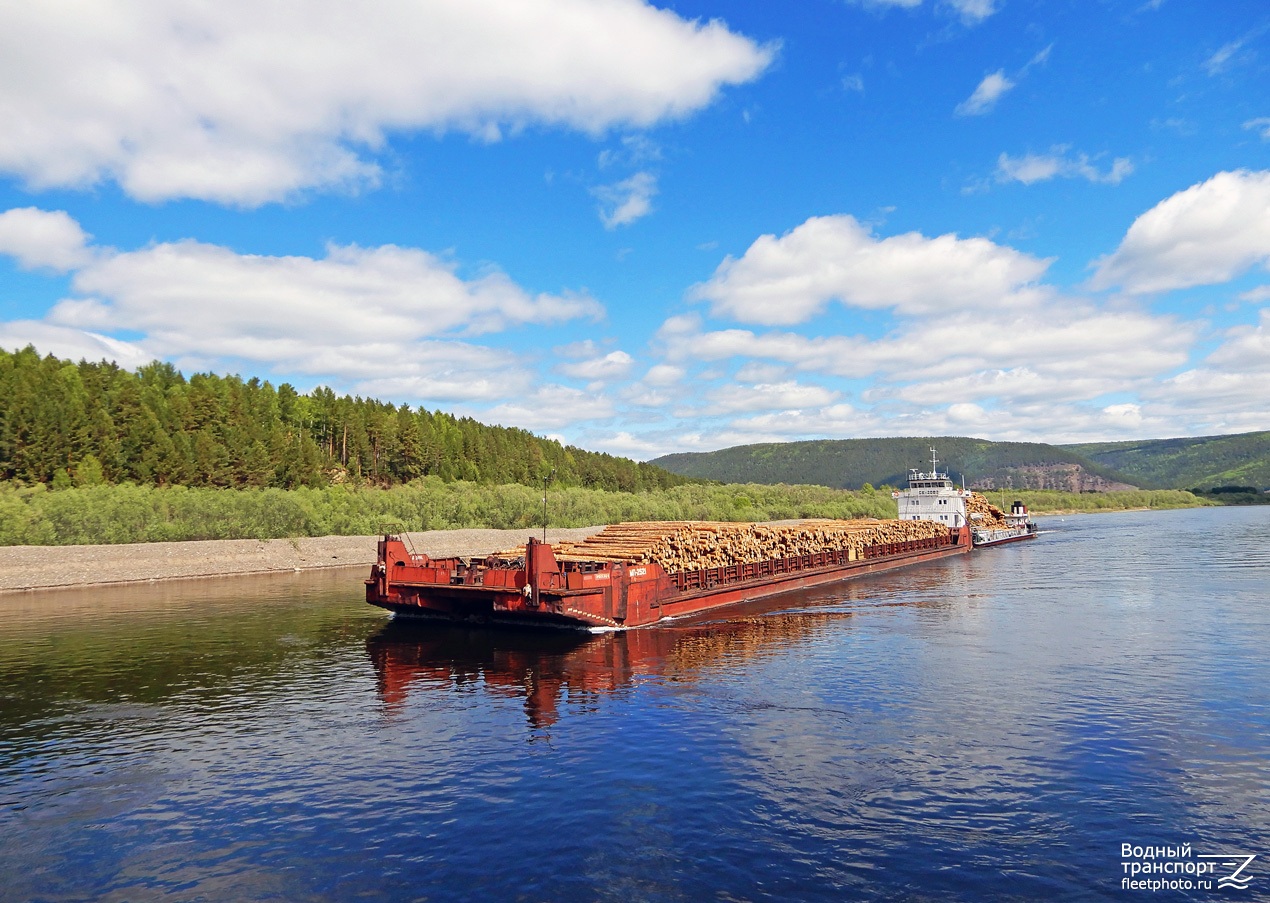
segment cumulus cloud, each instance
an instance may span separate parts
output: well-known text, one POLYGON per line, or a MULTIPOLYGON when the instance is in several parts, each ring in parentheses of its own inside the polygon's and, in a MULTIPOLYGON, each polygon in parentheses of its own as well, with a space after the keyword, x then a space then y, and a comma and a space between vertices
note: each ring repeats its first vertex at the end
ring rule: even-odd
POLYGON ((992 15, 997 11, 995 0, 945 0, 966 24, 977 24, 992 15))
POLYGON ((1004 152, 999 156, 995 177, 998 182, 1018 182, 1028 185, 1056 178, 1082 178, 1093 183, 1116 185, 1135 171, 1131 159, 1122 157, 1115 158, 1107 170, 1101 172, 1086 153, 1068 155, 1066 146, 1057 146, 1048 154, 1026 154, 1020 157, 1012 157, 1004 152))
POLYGON ((1226 282, 1258 264, 1270 263, 1270 171, 1253 172, 1244 170, 1222 173, 1167 198, 1135 220, 1114 253, 1097 261, 1091 285, 1098 290, 1118 285, 1132 294, 1154 293, 1201 285, 1226 282))
POLYGON ((597 187, 591 192, 601 203, 599 210, 600 218, 606 228, 611 230, 621 226, 628 225, 652 212, 652 198, 657 194, 657 179, 651 172, 641 171, 615 184, 597 187))
MULTIPOLYGON (((1217 348, 1196 365, 1194 354, 1208 327, 1178 315, 1155 313, 1123 297, 1110 304, 1064 292, 1042 281, 1049 263, 986 240, 908 235, 881 238, 849 216, 813 218, 782 236, 762 235, 740 258, 723 260, 713 277, 689 293, 706 308, 666 319, 651 345, 683 374, 672 398, 641 387, 640 401, 670 409, 676 428, 643 433, 676 450, 817 437, 954 434, 1021 440, 1088 441, 1131 436, 1230 432, 1270 427, 1263 396, 1270 367, 1270 311, 1258 311, 1259 321, 1226 329, 1217 348), (889 313, 886 334, 876 336, 826 329, 823 321, 804 331, 788 328, 807 322, 832 302, 889 313), (742 321, 748 328, 731 327, 714 318, 742 321)), ((1181 248, 1192 280, 1195 259, 1227 276, 1269 259, 1258 218, 1268 215, 1259 174, 1232 173, 1195 187, 1194 197, 1167 200, 1143 216, 1122 245, 1117 267, 1137 253, 1134 276, 1155 273, 1177 280, 1169 249, 1181 248)), ((1245 291, 1239 298, 1255 305, 1265 298, 1263 285, 1245 291)))
POLYGON ((745 329, 709 330, 701 323, 667 323, 657 336, 670 361, 721 361, 735 358, 777 361, 799 370, 851 378, 879 377, 893 383, 926 380, 935 383, 1005 369, 1030 368, 1055 380, 1071 380, 1093 370, 1112 380, 1148 377, 1184 364, 1195 335, 1194 327, 1171 318, 1130 311, 1108 311, 1056 296, 1044 307, 1021 316, 1007 311, 908 321, 891 336, 875 340, 843 335, 805 336, 790 332, 758 333, 745 329))
POLYGON ((533 383, 532 370, 512 353, 486 346, 454 341, 417 341, 398 344, 385 343, 379 347, 355 346, 320 353, 313 361, 313 372, 320 376, 335 375, 351 382, 354 391, 373 397, 388 399, 404 398, 463 403, 491 403, 530 391, 533 383))
MULTIPOLYGON (((1206 434, 1270 428, 1264 400, 1270 368, 1270 310, 1256 310, 1257 320, 1224 329, 1214 350, 1197 360, 1198 342, 1213 338, 1206 323, 1154 312, 1123 296, 1109 303, 1064 292, 1041 281, 1048 263, 991 242, 910 234, 881 239, 849 216, 810 219, 784 236, 762 235, 740 259, 724 259, 712 279, 693 289, 692 298, 708 302, 707 309, 666 319, 652 344, 668 363, 686 370, 675 410, 685 424, 665 441, 678 449, 833 436, 961 434, 1020 440, 1087 441, 1133 436, 1206 434), (826 329, 827 320, 805 331, 788 328, 806 322, 832 301, 890 313, 883 336, 826 329), (716 321, 718 317, 755 325, 743 329, 716 321)), ((1165 200, 1138 218, 1115 253, 1102 261, 1097 280, 1136 293, 1229 280, 1260 264, 1270 266, 1270 173, 1226 172, 1165 200)), ((1267 285, 1244 290, 1238 300, 1259 306, 1267 297, 1267 285)))
POLYGON ((546 385, 526 394, 523 398, 497 405, 486 411, 483 418, 498 423, 539 431, 559 428, 575 424, 581 421, 603 420, 615 414, 612 399, 594 393, 560 385, 546 385))
POLYGON ((530 295, 498 271, 467 281, 455 274, 455 266, 422 250, 389 245, 373 248, 330 246, 324 258, 242 255, 224 247, 186 240, 104 255, 76 272, 71 283, 81 298, 61 301, 50 314, 52 321, 81 328, 141 330, 172 355, 194 351, 262 359, 307 357, 309 344, 337 338, 343 343, 422 338, 458 332, 472 334, 500 331, 516 324, 549 322, 601 314, 600 306, 588 296, 530 295))
POLYGON ((792 379, 786 382, 748 385, 728 384, 709 391, 706 396, 711 414, 724 414, 736 412, 770 411, 812 408, 826 405, 838 400, 840 393, 822 386, 803 384, 792 379))
POLYGON ((1152 407, 1175 423, 1186 423, 1191 434, 1208 434, 1270 429, 1270 412, 1265 404, 1266 388, 1270 383, 1270 309, 1262 309, 1255 324, 1243 324, 1224 331, 1220 345, 1198 365, 1144 388, 1141 395, 1152 407))
POLYGON ((980 238, 961 239, 952 234, 929 238, 914 232, 880 239, 852 216, 813 217, 783 236, 765 235, 756 240, 740 259, 726 258, 709 281, 693 288, 692 297, 711 302, 712 312, 750 323, 773 325, 801 323, 818 313, 834 298, 850 306, 868 309, 890 309, 913 315, 987 307, 1031 305, 1035 300, 1028 287, 1044 273, 1050 263, 980 238))
POLYGON ((983 115, 992 111, 999 99, 1015 87, 1015 82, 1005 76, 1003 69, 984 77, 970 97, 956 107, 955 114, 961 116, 972 116, 983 115))
POLYGON ((595 381, 607 381, 624 377, 628 374, 634 365, 634 360, 626 351, 617 350, 601 356, 593 357, 581 361, 559 364, 556 369, 563 374, 574 378, 595 381))
MULTIPOLYGON (((1206 361, 1208 365, 1222 368, 1228 371, 1265 376, 1270 373, 1270 309, 1261 309, 1258 325, 1242 325, 1231 328, 1226 332, 1223 343, 1209 355, 1206 361)), ((1264 386, 1256 394, 1259 402, 1264 405, 1266 392, 1264 386)))
POLYGON ((45 211, 32 207, 11 209, 0 214, 0 253, 14 257, 21 267, 28 269, 49 269, 59 272, 67 272, 88 261, 91 255, 87 248, 88 236, 76 221, 64 211, 45 211))
POLYGON ((664 363, 655 365, 648 370, 643 379, 646 385, 657 387, 665 387, 672 386, 680 382, 684 377, 686 372, 683 367, 664 363))
POLYGON ((0 348, 11 350, 33 345, 42 353, 70 360, 113 361, 126 368, 134 369, 154 360, 157 356, 138 343, 119 340, 107 336, 33 320, 0 322, 0 348))
MULTIPOLYGON (((586 294, 530 294, 498 270, 468 279, 459 276, 456 264, 415 248, 331 246, 323 258, 247 255, 193 240, 155 244, 136 251, 85 248, 70 279, 74 295, 59 302, 41 324, 10 323, 4 328, 10 344, 38 343, 43 350, 83 346, 76 354, 106 355, 125 363, 158 357, 204 367, 227 361, 250 362, 286 372, 317 375, 389 394, 429 399, 491 400, 523 392, 530 383, 528 367, 512 354, 473 344, 467 338, 518 327, 602 316, 601 306, 586 294), (108 336, 123 332, 143 335, 136 343, 122 343, 108 336)), ((54 223, 65 237, 81 234, 73 220, 22 212, 16 220, 0 220, 0 237, 6 222, 54 223)), ((23 252, 35 260, 48 260, 27 248, 0 242, 9 253, 23 252)), ((72 247, 72 243, 48 242, 42 249, 72 247)))
POLYGON ((149 201, 188 197, 239 205, 257 205, 312 188, 373 186, 381 174, 374 154, 398 131, 462 131, 486 141, 539 122, 597 134, 614 127, 641 128, 690 114, 710 103, 722 88, 755 79, 776 53, 715 22, 690 21, 640 0, 544 0, 531 4, 510 0, 431 1, 378 5, 373 15, 339 0, 263 5, 245 0, 176 0, 160 4, 105 0, 69 11, 57 3, 5 4, 0 8, 0 59, 9 76, 1 79, 0 170, 19 176, 34 188, 83 186, 114 179, 132 197, 149 201))

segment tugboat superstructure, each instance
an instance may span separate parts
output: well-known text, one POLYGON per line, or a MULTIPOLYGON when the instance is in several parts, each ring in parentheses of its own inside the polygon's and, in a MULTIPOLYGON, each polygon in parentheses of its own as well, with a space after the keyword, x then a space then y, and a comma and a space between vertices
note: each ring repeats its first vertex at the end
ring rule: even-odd
POLYGON ((938 460, 935 451, 931 448, 932 463, 931 472, 922 472, 915 468, 909 471, 907 489, 893 492, 893 497, 898 501, 898 517, 902 520, 929 520, 943 523, 954 529, 964 526, 971 522, 967 509, 967 503, 973 496, 973 492, 955 487, 948 473, 937 471, 938 460))

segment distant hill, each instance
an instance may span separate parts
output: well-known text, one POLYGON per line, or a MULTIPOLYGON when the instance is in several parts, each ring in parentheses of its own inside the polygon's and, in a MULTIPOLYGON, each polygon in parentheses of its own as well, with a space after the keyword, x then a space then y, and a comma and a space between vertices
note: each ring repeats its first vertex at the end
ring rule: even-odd
POLYGON ((865 484, 902 486, 910 468, 930 469, 930 447, 937 450, 941 470, 946 468, 958 482, 964 474, 966 486, 979 489, 1014 488, 1101 491, 1134 488, 1141 484, 1108 466, 1092 461, 1073 449, 1038 443, 995 442, 967 437, 931 437, 807 441, 739 446, 708 453, 684 453, 662 456, 648 463, 681 475, 730 482, 810 484, 856 489, 865 484))
POLYGON ((1169 488, 1208 488, 1216 486, 1253 486, 1260 489, 1270 488, 1270 432, 1253 432, 1241 434, 1203 437, 1070 445, 1064 447, 1101 465, 1131 474, 1145 485, 1169 488))

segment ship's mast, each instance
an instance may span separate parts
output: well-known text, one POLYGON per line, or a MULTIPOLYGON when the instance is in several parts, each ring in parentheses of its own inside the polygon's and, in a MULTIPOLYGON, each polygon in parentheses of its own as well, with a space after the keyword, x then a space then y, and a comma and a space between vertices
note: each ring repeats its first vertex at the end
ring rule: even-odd
POLYGON ((932 455, 932 467, 931 474, 932 478, 935 478, 937 473, 937 466, 936 449, 930 447, 930 451, 932 455))

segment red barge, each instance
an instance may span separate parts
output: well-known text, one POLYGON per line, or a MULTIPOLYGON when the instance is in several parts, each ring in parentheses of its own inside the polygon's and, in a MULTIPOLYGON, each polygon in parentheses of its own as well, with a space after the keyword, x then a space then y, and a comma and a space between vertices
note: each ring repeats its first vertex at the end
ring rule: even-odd
MULTIPOLYGON (((637 628, 742 602, 970 552, 972 548, 1034 537, 1037 531, 1020 502, 1008 516, 968 490, 955 488, 948 474, 939 472, 932 449, 932 472, 910 471, 907 489, 896 492, 899 518, 893 521, 811 521, 795 528, 752 525, 739 542, 716 544, 707 559, 725 562, 717 567, 694 567, 692 558, 652 560, 647 549, 632 550, 629 530, 646 531, 654 525, 630 524, 611 527, 580 545, 559 549, 531 537, 525 547, 480 559, 432 557, 412 551, 401 536, 388 534, 379 541, 377 561, 366 583, 367 602, 402 615, 446 620, 607 629, 637 628), (789 531, 817 534, 811 547, 780 534, 789 531)), ((688 531, 678 541, 699 553, 697 538, 706 532, 745 534, 741 525, 673 524, 688 531)))
POLYGON ((816 553, 672 573, 655 563, 561 561, 551 545, 530 537, 522 557, 511 560, 495 556, 478 561, 460 558, 435 559, 410 550, 400 535, 386 535, 378 543, 378 559, 366 584, 367 602, 403 615, 488 623, 499 622, 602 629, 644 628, 663 620, 867 574, 968 553, 973 545, 968 525, 925 538, 816 553))

